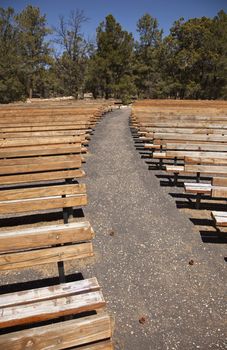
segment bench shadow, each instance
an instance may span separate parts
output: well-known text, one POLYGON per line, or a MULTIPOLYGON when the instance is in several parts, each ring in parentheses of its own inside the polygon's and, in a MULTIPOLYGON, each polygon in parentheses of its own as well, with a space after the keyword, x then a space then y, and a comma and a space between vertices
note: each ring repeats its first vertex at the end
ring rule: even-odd
MULTIPOLYGON (((59 221, 59 220, 63 221, 63 211, 61 210, 62 211, 57 211, 49 213, 42 213, 32 214, 30 215, 26 213, 26 215, 21 215, 16 217, 12 217, 0 218, 0 226, 1 228, 6 227, 11 227, 25 225, 29 225, 36 224, 42 222, 50 223, 55 221, 59 221)), ((82 208, 74 208, 72 212, 72 217, 75 218, 81 218, 86 217, 82 208)))

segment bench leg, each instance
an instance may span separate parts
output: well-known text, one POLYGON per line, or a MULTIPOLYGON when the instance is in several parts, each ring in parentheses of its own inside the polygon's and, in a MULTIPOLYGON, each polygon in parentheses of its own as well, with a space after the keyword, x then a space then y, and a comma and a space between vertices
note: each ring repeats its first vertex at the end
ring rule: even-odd
POLYGON ((59 281, 61 283, 65 283, 66 281, 65 276, 64 263, 63 261, 59 261, 58 264, 59 281))
POLYGON ((201 198, 201 194, 199 192, 196 197, 196 209, 200 209, 201 198))
POLYGON ((173 184, 175 186, 177 186, 178 182, 178 173, 174 173, 174 177, 173 184))
POLYGON ((200 172, 197 172, 196 178, 196 182, 199 183, 200 181, 200 172))

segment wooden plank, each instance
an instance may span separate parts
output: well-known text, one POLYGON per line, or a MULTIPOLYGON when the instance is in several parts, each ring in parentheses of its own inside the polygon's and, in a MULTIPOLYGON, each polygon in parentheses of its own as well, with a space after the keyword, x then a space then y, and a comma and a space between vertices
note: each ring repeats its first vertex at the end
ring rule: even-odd
POLYGON ((0 149, 0 158, 4 158, 23 157, 34 156, 49 155, 68 154, 81 153, 83 149, 80 143, 77 144, 73 144, 51 145, 30 146, 22 147, 14 147, 4 148, 0 149))
POLYGON ((54 124, 47 126, 46 125, 40 126, 25 126, 11 127, 10 125, 6 127, 2 127, 1 130, 2 133, 7 133, 12 134, 10 133, 33 132, 44 131, 71 130, 76 130, 79 132, 86 132, 82 129, 86 128, 88 123, 86 122, 83 124, 79 124, 73 123, 73 125, 65 124, 62 121, 62 125, 52 125, 54 124))
POLYGON ((197 158, 201 157, 210 158, 210 157, 215 158, 226 158, 227 160, 227 154, 226 152, 222 152, 216 151, 218 152, 212 152, 192 150, 191 151, 179 150, 178 151, 170 150, 166 149, 166 153, 167 157, 172 158, 177 157, 197 157, 197 158))
POLYGON ((189 193, 193 193, 197 194, 198 193, 210 195, 211 193, 212 186, 210 184, 198 183, 184 183, 184 186, 185 192, 189 193))
POLYGON ((227 178, 223 177, 213 177, 212 181, 212 185, 215 186, 227 186, 227 178))
POLYGON ((205 155, 201 157, 197 157, 193 155, 185 157, 185 163, 190 164, 207 164, 214 165, 227 165, 227 152, 225 156, 226 157, 220 157, 217 155, 216 157, 212 157, 206 156, 205 155))
POLYGON ((86 185, 84 184, 62 184, 64 185, 49 186, 30 188, 11 189, 5 190, 0 191, 0 204, 4 203, 4 201, 9 201, 27 199, 45 197, 56 196, 69 195, 82 194, 86 193, 86 185))
POLYGON ((64 161, 42 162, 30 164, 25 164, 17 165, 15 168, 15 165, 3 166, 0 167, 0 175, 26 173, 31 173, 45 171, 58 170, 75 169, 81 167, 81 158, 76 160, 64 161))
POLYGON ((7 139, 11 138, 30 137, 49 137, 64 136, 85 135, 85 132, 84 132, 80 130, 61 130, 59 131, 46 131, 28 132, 16 132, 6 133, 0 132, 0 138, 7 138, 7 139))
POLYGON ((4 139, 0 139, 0 147, 14 147, 34 145, 56 144, 71 143, 80 143, 84 141, 85 141, 85 137, 83 135, 81 136, 68 136, 48 137, 37 137, 29 138, 31 137, 25 138, 4 139))
POLYGON ((212 197, 225 198, 227 198, 227 187, 223 187, 219 186, 221 187, 213 187, 211 193, 212 197))
POLYGON ((213 151, 227 152, 227 146, 225 145, 218 144, 212 143, 196 143, 198 144, 192 143, 184 143, 186 142, 178 143, 174 143, 166 142, 166 147, 169 151, 170 149, 179 150, 188 150, 207 151, 213 151))
POLYGON ((70 155, 62 155, 50 156, 40 157, 40 156, 28 158, 27 157, 23 158, 23 157, 20 158, 4 159, 1 160, 1 167, 13 165, 15 166, 20 165, 29 165, 30 163, 34 164, 38 164, 47 162, 47 163, 67 161, 73 161, 77 162, 81 160, 81 155, 74 155, 68 154, 70 155))
MULTIPOLYGON (((85 317, 49 325, 11 333, 0 336, 0 348, 6 350, 23 350, 27 349, 36 350, 48 350, 52 349, 56 350, 60 350, 94 342, 95 342, 112 337, 112 322, 110 317, 106 313, 85 317)), ((106 349, 105 350, 109 350, 108 346, 106 349)))
POLYGON ((167 165, 166 165, 165 168, 165 169, 167 172, 171 172, 175 173, 184 172, 184 166, 167 165))
POLYGON ((0 308, 16 306, 27 304, 31 304, 35 302, 39 302, 41 301, 48 300, 60 297, 66 297, 71 295, 75 295, 87 292, 90 292, 100 290, 100 287, 96 278, 87 279, 65 283, 62 283, 58 285, 51 286, 22 291, 0 295, 0 308))
POLYGON ((29 249, 67 243, 68 242, 78 242, 90 240, 94 237, 94 234, 90 224, 87 220, 82 222, 75 222, 66 224, 62 224, 28 228, 26 229, 19 229, 11 231, 0 231, 0 253, 5 252, 12 252, 16 250, 29 249))
POLYGON ((17 325, 28 323, 38 322, 72 314, 77 313, 85 312, 94 310, 99 309, 105 306, 105 302, 102 294, 99 290, 94 292, 91 292, 77 295, 73 295, 69 297, 64 297, 56 298, 52 300, 47 300, 30 304, 23 305, 23 309, 19 304, 19 306, 7 307, 2 309, 1 311, 0 328, 11 327, 17 325))
POLYGON ((184 168, 185 172, 194 173, 201 172, 199 173, 214 174, 223 174, 227 175, 227 166, 207 165, 199 165, 189 164, 185 164, 184 168))
POLYGON ((80 178, 85 176, 85 172, 80 169, 76 169, 78 170, 69 170, 55 171, 39 173, 21 175, 15 174, 17 175, 4 176, 0 176, 0 185, 8 185, 24 183, 43 182, 51 181, 56 180, 63 180, 67 179, 80 178))
POLYGON ((223 227, 223 228, 227 227, 227 212, 219 212, 213 211, 212 213, 211 211, 211 216, 212 216, 215 222, 215 225, 218 227, 223 227))
POLYGON ((76 195, 72 197, 61 198, 51 197, 32 199, 17 201, 13 202, 12 200, 7 203, 1 202, 0 205, 0 214, 4 215, 9 214, 26 213, 34 211, 43 211, 51 209, 61 209, 66 207, 70 207, 87 205, 87 197, 86 193, 81 195, 76 195))
POLYGON ((8 253, 0 255, 0 271, 19 269, 26 268, 39 265, 51 263, 55 263, 60 261, 64 261, 85 258, 93 256, 93 250, 92 243, 88 242, 89 243, 84 243, 72 245, 66 245, 59 247, 54 247, 35 250, 27 251, 16 253, 8 253))
POLYGON ((173 133, 175 134, 167 133, 155 133, 154 135, 154 139, 157 139, 162 140, 160 139, 169 140, 175 140, 194 141, 200 141, 219 142, 227 142, 227 135, 209 135, 199 134, 194 135, 188 134, 181 134, 173 133))

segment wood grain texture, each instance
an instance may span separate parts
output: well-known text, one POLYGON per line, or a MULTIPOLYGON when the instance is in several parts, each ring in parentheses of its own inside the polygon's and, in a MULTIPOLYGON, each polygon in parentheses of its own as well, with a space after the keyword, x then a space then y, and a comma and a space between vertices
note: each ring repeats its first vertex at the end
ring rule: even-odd
POLYGON ((92 243, 80 243, 82 244, 68 245, 58 247, 54 247, 42 249, 26 251, 18 253, 8 253, 0 255, 0 271, 4 271, 9 270, 25 268, 44 264, 77 259, 80 259, 93 256, 93 248, 92 243))
POLYGON ((47 226, 34 227, 26 229, 20 229, 9 231, 0 231, 0 253, 7 252, 12 252, 18 250, 32 249, 36 248, 45 247, 53 245, 61 244, 73 242, 78 242, 91 240, 94 236, 94 234, 90 224, 87 220, 82 222, 74 222, 66 224, 51 225, 47 226))
POLYGON ((65 297, 56 298, 49 300, 41 301, 23 305, 23 307, 19 306, 6 307, 1 310, 0 328, 9 327, 16 325, 43 321, 53 319, 57 317, 99 309, 105 306, 105 302, 102 293, 99 291, 95 291, 87 293, 65 297))
POLYGON ((57 170, 75 169, 81 167, 82 162, 81 157, 80 159, 73 161, 75 160, 63 160, 59 161, 47 162, 44 160, 41 162, 24 164, 20 164, 16 166, 15 165, 11 165, 1 166, 0 169, 0 175, 26 173, 31 173, 44 171, 57 170))
POLYGON ((86 176, 84 171, 80 169, 75 169, 77 170, 69 170, 55 171, 39 173, 29 174, 20 175, 0 176, 0 185, 20 184, 23 183, 46 182, 56 180, 61 180, 79 178, 86 176))
POLYGON ((13 214, 26 212, 39 211, 53 209, 59 209, 69 207, 80 206, 87 205, 87 197, 86 193, 81 195, 75 195, 71 197, 62 198, 54 197, 49 197, 32 199, 28 199, 20 200, 13 202, 14 201, 4 202, 0 202, 0 214, 13 214))
POLYGON ((100 289, 97 279, 95 278, 86 279, 72 282, 64 283, 57 285, 39 288, 23 291, 11 293, 0 295, 0 308, 16 306, 27 304, 30 304, 46 300, 54 299, 59 297, 63 297, 96 291, 100 289))

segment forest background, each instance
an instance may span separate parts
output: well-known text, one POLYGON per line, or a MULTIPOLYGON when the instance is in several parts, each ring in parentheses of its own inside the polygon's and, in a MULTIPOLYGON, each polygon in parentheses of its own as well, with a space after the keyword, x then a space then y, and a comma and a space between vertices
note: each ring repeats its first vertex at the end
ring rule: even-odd
POLYGON ((208 17, 192 18, 186 21, 182 18, 176 20, 170 29, 169 35, 164 36, 157 19, 146 13, 139 19, 136 25, 138 36, 138 40, 130 33, 123 29, 111 13, 98 26, 96 32, 96 40, 91 41, 84 36, 83 29, 88 20, 84 12, 80 10, 71 11, 68 17, 60 16, 58 25, 54 28, 49 28, 45 14, 41 13, 40 8, 29 5, 17 14, 13 8, 0 8, 0 103, 7 103, 34 97, 74 96, 81 99, 85 93, 92 93, 95 98, 120 98, 125 103, 129 103, 132 98, 166 98, 189 99, 227 99, 227 13, 223 10, 219 11, 213 18, 208 17))

